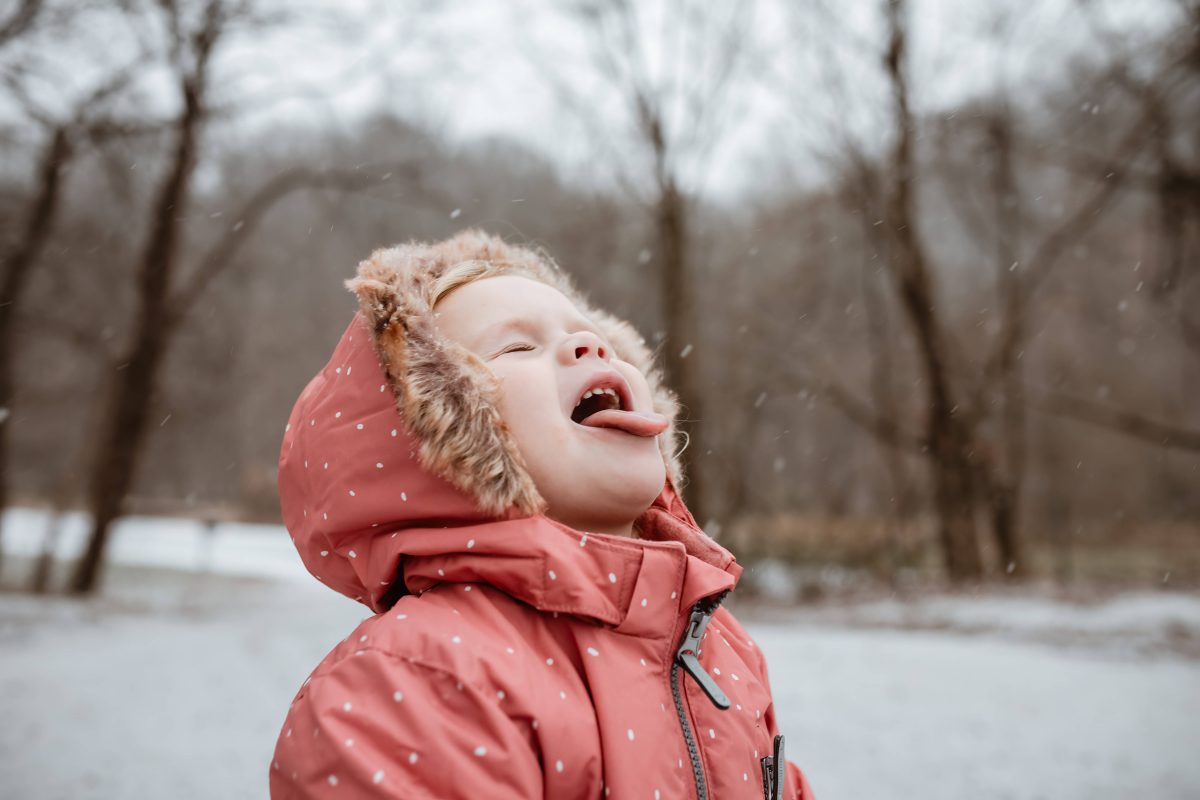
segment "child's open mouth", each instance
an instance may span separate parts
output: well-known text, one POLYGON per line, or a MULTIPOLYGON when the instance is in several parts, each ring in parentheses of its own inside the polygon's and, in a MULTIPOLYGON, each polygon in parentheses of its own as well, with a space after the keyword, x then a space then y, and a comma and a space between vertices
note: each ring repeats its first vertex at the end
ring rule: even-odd
POLYGON ((668 421, 663 415, 652 412, 638 412, 625 408, 626 403, 623 399, 623 392, 612 386, 598 385, 585 391, 571 413, 571 421, 586 427, 615 429, 634 435, 645 437, 654 437, 668 428, 668 421))

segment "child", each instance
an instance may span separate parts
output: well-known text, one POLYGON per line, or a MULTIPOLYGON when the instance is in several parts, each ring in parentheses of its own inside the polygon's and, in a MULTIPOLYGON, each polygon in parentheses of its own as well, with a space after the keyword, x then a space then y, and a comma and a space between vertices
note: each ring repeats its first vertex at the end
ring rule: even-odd
POLYGON ((330 652, 303 684, 288 711, 270 769, 271 798, 772 798, 812 798, 801 770, 784 760, 762 654, 729 612, 719 606, 742 572, 732 555, 703 534, 680 498, 673 395, 662 385, 643 341, 628 324, 590 307, 549 258, 472 230, 435 245, 409 244, 376 252, 347 283, 360 305, 328 363, 301 393, 286 428, 280 458, 279 487, 284 522, 312 575, 376 612, 330 652))

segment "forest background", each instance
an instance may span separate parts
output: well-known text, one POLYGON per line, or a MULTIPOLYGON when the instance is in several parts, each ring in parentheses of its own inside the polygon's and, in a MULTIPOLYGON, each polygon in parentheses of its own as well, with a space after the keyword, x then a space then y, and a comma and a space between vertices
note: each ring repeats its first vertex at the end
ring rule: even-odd
POLYGON ((771 563, 807 596, 861 584, 1043 580, 1059 584, 1196 587, 1200 571, 1200 6, 1193 0, 957 4, 945 1, 697 3, 693 2, 281 3, 262 0, 12 0, 0 17, 0 506, 86 511, 90 526, 82 557, 56 570, 51 526, 43 559, 4 567, 6 583, 89 594, 99 585, 111 530, 127 514, 278 523, 275 462, 287 412, 354 312, 341 282, 373 248, 478 227, 547 250, 598 303, 632 319, 647 336, 684 403, 689 504, 706 529, 750 565, 771 563))

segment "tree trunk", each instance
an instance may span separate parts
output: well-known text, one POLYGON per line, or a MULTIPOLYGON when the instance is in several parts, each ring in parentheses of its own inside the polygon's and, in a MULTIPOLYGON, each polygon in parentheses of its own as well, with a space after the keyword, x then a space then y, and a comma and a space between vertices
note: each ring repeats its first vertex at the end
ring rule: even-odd
MULTIPOLYGON (((39 165, 37 195, 21 238, 5 261, 2 285, 0 289, 0 512, 8 507, 10 474, 8 469, 11 419, 15 392, 14 367, 14 342, 16 313, 29 276, 47 240, 60 204, 61 173, 70 155, 70 142, 67 128, 61 126, 55 130, 46 147, 39 165)), ((0 565, 3 557, 2 532, 0 528, 0 565)))
POLYGON ((927 257, 916 234, 917 215, 913 193, 914 163, 912 136, 913 122, 909 107, 904 61, 906 19, 903 0, 888 0, 889 45, 884 59, 895 99, 895 144, 892 157, 892 182, 885 200, 885 219, 889 242, 889 265, 899 293, 902 307, 916 337, 927 399, 926 428, 932 466, 939 535, 948 576, 954 582, 981 578, 982 568, 974 520, 969 433, 954 415, 957 410, 948 373, 947 344, 939 323, 937 302, 929 274, 927 257))
POLYGON ((974 518, 974 503, 975 493, 972 478, 972 467, 966 452, 964 439, 959 426, 953 417, 941 410, 934 402, 928 412, 928 424, 931 431, 931 451, 935 490, 935 506, 938 516, 939 536, 947 575, 954 583, 982 578, 983 571, 974 518))
MULTIPOLYGON (((1014 347, 1003 355, 1000 363, 1003 379, 1003 415, 1001 423, 1004 454, 1004 467, 994 466, 988 482, 987 501, 989 505, 992 535, 998 550, 1003 574, 1009 579, 1019 579, 1025 576, 1019 524, 1026 458, 1026 401, 1021 364, 1014 347)), ((1009 312, 1017 317, 1011 323, 1023 328, 1012 341, 1024 342, 1023 308, 1016 308, 1009 312)))
MULTIPOLYGON (((896 396, 892 369, 893 355, 888 334, 887 311, 878 286, 874 268, 878 261, 872 257, 864 260, 860 272, 860 293, 865 307, 871 358, 869 378, 870 394, 873 406, 881 417, 892 420, 898 425, 900 414, 896 396)), ((900 533, 911 512, 908 501, 909 487, 902 461, 902 454, 897 447, 886 443, 881 446, 885 474, 891 497, 890 513, 887 518, 887 552, 889 579, 894 587, 903 561, 903 552, 900 533)), ((864 225, 874 230, 863 216, 864 225)))
POLYGON ((705 480, 703 436, 704 414, 703 392, 697 384, 694 367, 695 359, 689 360, 686 350, 690 350, 696 333, 689 272, 687 216, 686 201, 673 181, 668 177, 662 186, 656 216, 660 292, 666 337, 665 367, 667 382, 679 395, 681 406, 680 420, 688 442, 685 461, 687 484, 684 494, 689 509, 701 526, 710 526, 715 520, 709 519, 713 505, 705 480))
POLYGON ((85 553, 70 582, 71 593, 88 595, 96 590, 111 525, 121 515, 123 503, 135 477, 159 369, 167 343, 167 325, 171 316, 168 307, 168 292, 177 254, 181 223, 193 169, 198 130, 203 114, 200 81, 186 78, 181 81, 184 106, 178 127, 179 134, 170 169, 153 209, 156 215, 139 270, 139 313, 130 345, 108 397, 96 458, 91 466, 88 501, 92 516, 92 527, 85 553))
POLYGON ((1019 195, 1012 163, 1012 125, 1005 110, 989 124, 989 138, 995 158, 993 169, 993 191, 997 224, 997 290, 1004 308, 1004 345, 998 362, 1002 400, 1001 434, 1003 445, 1003 459, 1001 464, 985 462, 984 468, 991 468, 992 474, 988 476, 986 493, 992 535, 999 553, 1002 573, 1009 580, 1021 579, 1025 573, 1021 550, 1019 521, 1026 460, 1026 403, 1020 354, 1025 342, 1026 314, 1024 295, 1018 275, 1021 231, 1019 195))

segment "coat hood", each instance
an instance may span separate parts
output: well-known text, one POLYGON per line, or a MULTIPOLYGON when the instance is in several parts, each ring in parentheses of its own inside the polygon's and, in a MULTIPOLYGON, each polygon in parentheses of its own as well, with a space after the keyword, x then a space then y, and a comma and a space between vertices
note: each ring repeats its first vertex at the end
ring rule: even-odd
POLYGON ((480 358, 438 334, 432 310, 436 279, 451 267, 468 260, 488 260, 500 274, 515 274, 542 281, 565 293, 603 328, 619 357, 637 366, 648 379, 657 410, 673 422, 659 439, 668 471, 662 492, 636 522, 643 540, 678 543, 690 555, 724 573, 731 587, 742 571, 731 555, 701 531, 677 493, 681 475, 674 432, 675 398, 662 384, 645 343, 629 324, 588 306, 562 273, 543 256, 472 230, 437 245, 410 244, 375 252, 347 283, 360 303, 326 365, 306 385, 291 411, 281 446, 278 481, 283 521, 307 569, 323 583, 380 613, 404 594, 422 591, 440 580, 486 581, 541 609, 584 614, 611 623, 627 605, 632 588, 610 578, 630 572, 619 567, 639 563, 647 542, 574 530, 543 515, 546 508, 494 403, 496 383, 480 358), (570 550, 578 581, 551 568, 570 550), (595 590, 595 575, 611 577, 595 590))

